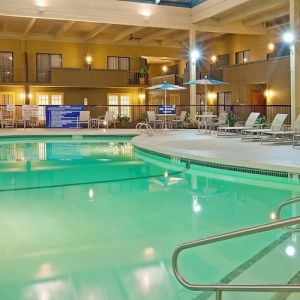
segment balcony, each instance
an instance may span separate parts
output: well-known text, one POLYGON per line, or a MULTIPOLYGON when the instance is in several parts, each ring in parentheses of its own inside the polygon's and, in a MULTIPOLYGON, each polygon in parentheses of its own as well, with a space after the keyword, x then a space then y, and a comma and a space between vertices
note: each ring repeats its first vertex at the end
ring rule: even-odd
POLYGON ((30 69, 26 71, 25 69, 18 69, 4 70, 0 69, 0 83, 22 84, 26 83, 33 84, 43 84, 57 86, 92 88, 122 87, 135 86, 145 86, 149 84, 148 75, 135 72, 131 72, 119 70, 93 69, 62 68, 61 68, 57 68, 46 71, 39 71, 35 69, 30 69))
POLYGON ((0 68, 0 82, 7 82, 9 83, 14 82, 13 69, 6 69, 0 68))

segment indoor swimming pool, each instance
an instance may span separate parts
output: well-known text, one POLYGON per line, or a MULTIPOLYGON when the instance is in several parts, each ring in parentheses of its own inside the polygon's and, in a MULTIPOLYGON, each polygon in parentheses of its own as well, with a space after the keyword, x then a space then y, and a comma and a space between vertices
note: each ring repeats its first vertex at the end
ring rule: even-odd
MULTIPOLYGON (((0 143, 0 300, 9 300, 191 300, 215 299, 214 293, 187 291, 174 278, 171 264, 172 254, 178 243, 272 221, 276 209, 281 202, 300 195, 299 181, 283 178, 216 169, 180 162, 179 158, 165 158, 133 148, 129 138, 120 137, 100 138, 76 137, 3 138, 0 143)), ((180 258, 180 267, 187 279, 198 283, 284 283, 300 281, 299 235, 281 229, 274 231, 211 245, 187 251, 180 258)), ((224 299, 298 299, 296 294, 285 294, 283 298, 278 293, 258 294, 234 293, 224 293, 224 299)), ((296 214, 300 207, 296 206, 285 208, 283 216, 288 217, 296 214)))

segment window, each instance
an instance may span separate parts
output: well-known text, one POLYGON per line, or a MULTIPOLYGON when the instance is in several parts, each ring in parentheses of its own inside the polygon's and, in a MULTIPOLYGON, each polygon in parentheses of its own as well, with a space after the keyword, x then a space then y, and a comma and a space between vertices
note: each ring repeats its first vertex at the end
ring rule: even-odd
POLYGON ((241 64, 245 63, 250 62, 250 50, 243 50, 245 51, 240 51, 235 53, 235 63, 237 64, 241 64))
POLYGON ((231 92, 220 92, 217 94, 218 106, 218 112, 219 114, 225 111, 230 111, 231 99, 231 92))
POLYGON ((128 57, 122 57, 112 56, 108 56, 107 59, 107 68, 110 70, 122 70, 129 71, 130 69, 130 58, 128 57))
POLYGON ((126 116, 130 118, 130 95, 128 94, 108 94, 108 100, 109 110, 114 112, 114 117, 116 118, 119 116, 124 117, 122 116, 126 116))
POLYGON ((50 82, 51 68, 61 68, 62 66, 62 55, 60 54, 37 53, 36 58, 37 81, 40 82, 50 82))
POLYGON ((37 93, 37 103, 39 106, 38 111, 38 115, 40 120, 45 120, 45 106, 50 105, 63 105, 63 99, 64 95, 61 93, 37 93))
POLYGON ((0 93, 0 103, 1 107, 3 105, 14 105, 15 103, 14 97, 14 93, 10 92, 2 92, 4 93, 0 93))
POLYGON ((9 82, 13 81, 13 53, 11 52, 0 52, 0 81, 3 82, 9 82))
POLYGON ((290 55, 290 46, 286 43, 278 43, 274 44, 274 51, 269 53, 267 53, 267 58, 268 60, 274 58, 288 56, 290 55))
POLYGON ((12 118, 14 113, 14 111, 8 111, 6 106, 9 105, 15 105, 15 94, 12 92, 2 92, 4 93, 0 93, 0 109, 2 112, 3 119, 4 118, 12 118))

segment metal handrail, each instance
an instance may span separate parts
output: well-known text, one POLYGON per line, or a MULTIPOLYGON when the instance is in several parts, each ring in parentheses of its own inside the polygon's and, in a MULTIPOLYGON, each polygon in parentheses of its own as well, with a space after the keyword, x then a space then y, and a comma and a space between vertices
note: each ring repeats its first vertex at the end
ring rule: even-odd
MULTIPOLYGON (((280 215, 281 211, 284 207, 295 203, 300 202, 300 196, 293 198, 290 199, 290 200, 282 202, 277 208, 276 213, 276 220, 280 220, 280 215)), ((296 231, 300 231, 300 227, 298 226, 293 227, 285 226, 284 229, 295 232, 296 231)))
POLYGON ((136 129, 141 131, 143 134, 144 130, 143 132, 143 127, 145 128, 147 135, 151 136, 155 133, 154 132, 151 126, 149 125, 151 124, 145 123, 141 123, 143 122, 139 123, 136 125, 136 129))
POLYGON ((300 217, 296 217, 294 218, 290 218, 285 220, 277 221, 271 223, 263 224, 252 227, 245 228, 240 230, 234 231, 219 235, 184 243, 178 246, 173 253, 172 260, 172 266, 175 276, 182 286, 192 290, 205 291, 216 291, 216 300, 222 300, 222 291, 242 291, 253 292, 257 291, 262 292, 300 292, 300 285, 290 285, 286 284, 278 285, 254 285, 248 284, 240 285, 218 284, 196 284, 188 282, 181 274, 179 269, 178 262, 178 257, 180 253, 184 250, 217 242, 231 239, 258 233, 264 232, 283 227, 300 223, 300 217))

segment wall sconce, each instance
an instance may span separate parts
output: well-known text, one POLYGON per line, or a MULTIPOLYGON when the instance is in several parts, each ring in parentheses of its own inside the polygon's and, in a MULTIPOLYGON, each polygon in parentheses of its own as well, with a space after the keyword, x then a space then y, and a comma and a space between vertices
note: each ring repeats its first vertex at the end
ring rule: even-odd
POLYGON ((274 91, 270 89, 266 89, 264 93, 265 97, 268 99, 273 97, 274 95, 274 91))
POLYGON ((214 92, 208 92, 207 97, 208 101, 211 102, 212 102, 217 99, 217 94, 214 92))
POLYGON ((85 59, 89 69, 91 69, 91 66, 93 59, 91 55, 87 55, 85 59))
POLYGON ((216 63, 217 60, 217 56, 216 55, 212 55, 211 58, 211 62, 212 64, 216 63))
POLYGON ((269 53, 274 51, 275 49, 275 45, 273 43, 269 43, 268 45, 268 49, 269 53))
POLYGON ((24 102, 24 104, 29 104, 30 101, 33 97, 34 96, 30 93, 26 94, 28 93, 21 93, 20 96, 21 100, 25 101, 24 102))
POLYGON ((139 102, 143 103, 145 100, 145 93, 144 92, 140 92, 138 95, 139 102))
POLYGON ((168 70, 168 67, 165 65, 162 66, 162 71, 164 75, 165 75, 168 70))

